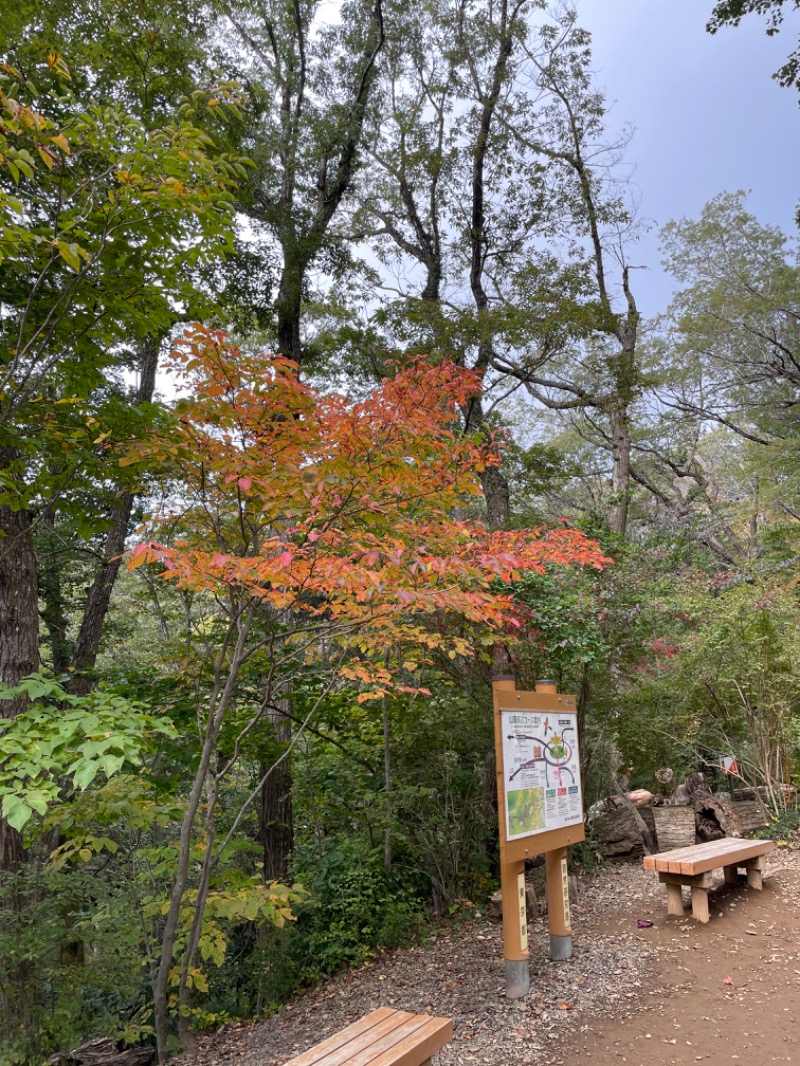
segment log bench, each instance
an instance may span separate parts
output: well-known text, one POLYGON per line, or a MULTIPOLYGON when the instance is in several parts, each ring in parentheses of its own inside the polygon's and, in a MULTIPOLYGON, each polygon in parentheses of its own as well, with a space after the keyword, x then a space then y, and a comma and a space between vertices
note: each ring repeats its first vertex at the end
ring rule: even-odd
POLYGON ((766 854, 773 850, 774 844, 770 841, 726 838, 644 857, 644 869, 657 872, 661 883, 666 884, 668 915, 684 915, 682 889, 685 885, 691 888, 692 916, 703 924, 709 920, 708 891, 711 886, 713 870, 723 869, 726 884, 739 884, 739 869, 744 867, 748 886, 761 891, 766 854))
POLYGON ((389 1008, 379 1008, 300 1055, 287 1062, 284 1066, 422 1066, 431 1062, 431 1057, 453 1038, 453 1024, 451 1019, 419 1015, 389 1008))

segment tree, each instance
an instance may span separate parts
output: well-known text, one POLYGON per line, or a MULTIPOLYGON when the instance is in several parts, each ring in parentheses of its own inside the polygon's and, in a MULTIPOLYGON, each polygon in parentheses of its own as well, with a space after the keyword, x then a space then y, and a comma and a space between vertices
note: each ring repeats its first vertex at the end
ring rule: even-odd
MULTIPOLYGON (((160 340, 176 321, 176 306, 191 301, 196 289, 190 271, 199 264, 216 260, 231 243, 232 189, 242 172, 236 159, 215 156, 209 138, 190 121, 200 99, 187 106, 177 120, 151 131, 116 104, 83 109, 65 88, 71 76, 59 56, 51 56, 52 91, 38 93, 10 67, 5 67, 0 93, 0 283, 2 287, 0 398, 0 682, 11 687, 37 668, 39 626, 34 532, 60 511, 96 515, 98 494, 108 499, 112 518, 108 535, 111 553, 121 549, 133 500, 117 482, 109 484, 107 460, 109 441, 145 427, 142 412, 124 403, 121 374, 128 365, 140 370, 139 402, 151 399, 160 340)), ((98 571, 75 651, 82 669, 93 665, 117 563, 106 557, 98 571)), ((7 838, 0 822, 0 853, 12 869, 22 857, 17 834, 7 838)), ((0 703, 0 715, 14 715, 25 707, 25 695, 0 703)), ((56 631, 61 624, 57 610, 49 615, 56 631)))
MULTIPOLYGON (((636 231, 619 189, 618 168, 624 143, 604 144, 604 102, 592 83, 588 34, 579 28, 573 9, 538 23, 525 20, 531 9, 510 3, 452 10, 445 5, 430 4, 432 30, 418 39, 410 26, 407 45, 396 55, 390 42, 381 93, 381 128, 357 223, 357 233, 375 242, 385 261, 410 265, 395 309, 380 316, 401 338, 415 332, 439 351, 460 350, 470 365, 490 372, 485 384, 500 396, 524 386, 538 407, 577 413, 611 455, 610 525, 624 534, 630 493, 631 409, 641 390, 637 351, 639 320, 624 249, 636 231), (623 308, 615 307, 614 286, 621 283, 623 308)), ((503 525, 509 518, 509 488, 502 469, 490 468, 483 474, 487 511, 494 525, 503 525)), ((495 402, 486 391, 464 414, 470 428, 491 423, 495 402)))
MULTIPOLYGON (((550 531, 490 532, 454 517, 455 510, 480 489, 475 470, 495 460, 493 447, 454 432, 458 410, 479 387, 479 377, 446 361, 432 368, 419 360, 354 405, 340 395, 318 395, 297 380, 296 366, 285 359, 248 356, 232 347, 222 335, 195 326, 175 353, 176 368, 190 385, 191 398, 177 403, 172 431, 136 448, 130 458, 145 463, 162 457, 180 488, 180 495, 145 532, 147 537, 132 553, 130 565, 161 564, 165 579, 207 601, 212 613, 201 625, 206 634, 220 627, 217 639, 205 638, 211 686, 197 710, 202 749, 196 763, 180 835, 180 851, 166 916, 154 996, 159 1055, 165 1055, 168 1032, 168 990, 178 929, 188 889, 193 839, 202 802, 206 844, 190 932, 180 963, 179 1002, 183 1011, 211 876, 244 813, 243 807, 222 842, 215 844, 215 809, 246 739, 291 684, 317 673, 325 693, 344 681, 362 686, 359 702, 382 698, 387 692, 408 690, 383 650, 396 647, 406 671, 412 672, 446 641, 449 657, 474 654, 495 639, 491 632, 514 625, 514 602, 502 585, 523 571, 569 562, 601 567, 606 560, 592 542, 565 528, 550 531), (218 755, 219 736, 251 670, 257 670, 258 696, 223 758, 218 755), (453 614, 469 625, 461 636, 443 634, 442 621, 453 614)), ((259 795, 262 777, 244 806, 259 795)))
POLYGON ((330 224, 347 196, 362 158, 365 116, 377 71, 377 62, 385 41, 382 0, 371 3, 359 0, 343 5, 341 26, 316 25, 320 0, 297 0, 293 3, 226 3, 222 5, 237 49, 247 55, 246 80, 251 95, 250 124, 246 134, 258 170, 242 203, 258 234, 264 233, 280 252, 280 277, 274 306, 277 349, 300 366, 305 356, 301 317, 311 270, 332 247, 330 224))

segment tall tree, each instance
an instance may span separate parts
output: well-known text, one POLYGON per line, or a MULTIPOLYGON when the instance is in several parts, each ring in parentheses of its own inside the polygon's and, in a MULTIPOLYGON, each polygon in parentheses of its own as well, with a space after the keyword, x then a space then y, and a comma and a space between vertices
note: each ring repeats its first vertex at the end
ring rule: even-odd
POLYGON ((310 274, 331 246, 330 226, 349 191, 362 158, 365 117, 385 40, 382 1, 352 0, 343 6, 340 26, 319 23, 320 0, 270 0, 266 3, 226 3, 223 8, 238 48, 247 55, 247 83, 254 99, 254 123, 248 134, 257 168, 245 209, 280 251, 280 277, 274 306, 277 349, 300 366, 305 356, 301 317, 310 274))
MULTIPOLYGON (((54 509, 95 511, 96 501, 84 506, 92 491, 111 495, 114 509, 130 510, 114 496, 119 484, 108 476, 107 442, 144 426, 121 400, 122 371, 129 364, 130 344, 138 356, 140 388, 152 393, 154 345, 175 320, 175 306, 195 293, 191 272, 195 265, 217 259, 231 243, 232 188, 241 175, 232 159, 212 157, 209 138, 192 123, 188 108, 174 121, 150 132, 117 104, 85 110, 63 90, 71 74, 56 55, 50 64, 59 92, 36 94, 9 65, 0 88, 0 281, 4 294, 0 333, 0 455, 2 459, 0 490, 0 585, 7 614, 0 621, 0 660, 3 682, 13 685, 37 666, 39 629, 34 530, 52 521, 54 509)), ((92 592, 79 647, 85 666, 96 656, 100 625, 106 606, 110 562, 105 559, 100 588, 92 592)), ((4 715, 18 712, 18 702, 0 704, 4 715)))

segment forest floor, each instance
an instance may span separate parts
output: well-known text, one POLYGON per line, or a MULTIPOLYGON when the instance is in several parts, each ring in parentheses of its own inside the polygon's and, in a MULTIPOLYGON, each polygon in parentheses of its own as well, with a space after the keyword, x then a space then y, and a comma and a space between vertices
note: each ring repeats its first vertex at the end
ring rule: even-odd
POLYGON ((800 1062, 800 848, 779 848, 769 858, 763 893, 721 885, 710 894, 711 921, 706 925, 666 915, 665 889, 639 866, 611 866, 582 881, 579 901, 573 905, 574 956, 569 962, 555 963, 546 958, 547 930, 542 918, 530 925, 531 993, 522 1001, 509 1001, 504 996, 501 925, 484 915, 440 930, 423 944, 391 952, 300 997, 264 1022, 237 1023, 202 1041, 194 1055, 182 1057, 182 1066, 277 1066, 380 1005, 454 1018, 455 1037, 436 1059, 438 1066, 571 1066, 590 1062, 595 1066, 669 1066, 699 1062, 712 1066, 755 1059, 761 1063, 800 1062), (653 928, 638 929, 637 918, 651 919, 653 928))

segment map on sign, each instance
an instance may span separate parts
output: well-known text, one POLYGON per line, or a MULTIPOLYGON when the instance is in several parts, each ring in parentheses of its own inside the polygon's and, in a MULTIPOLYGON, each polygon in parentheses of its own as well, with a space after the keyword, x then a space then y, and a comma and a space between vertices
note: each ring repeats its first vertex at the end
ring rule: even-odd
POLYGON ((579 761, 575 716, 561 712, 516 711, 501 711, 507 840, 511 840, 583 822, 579 761))

